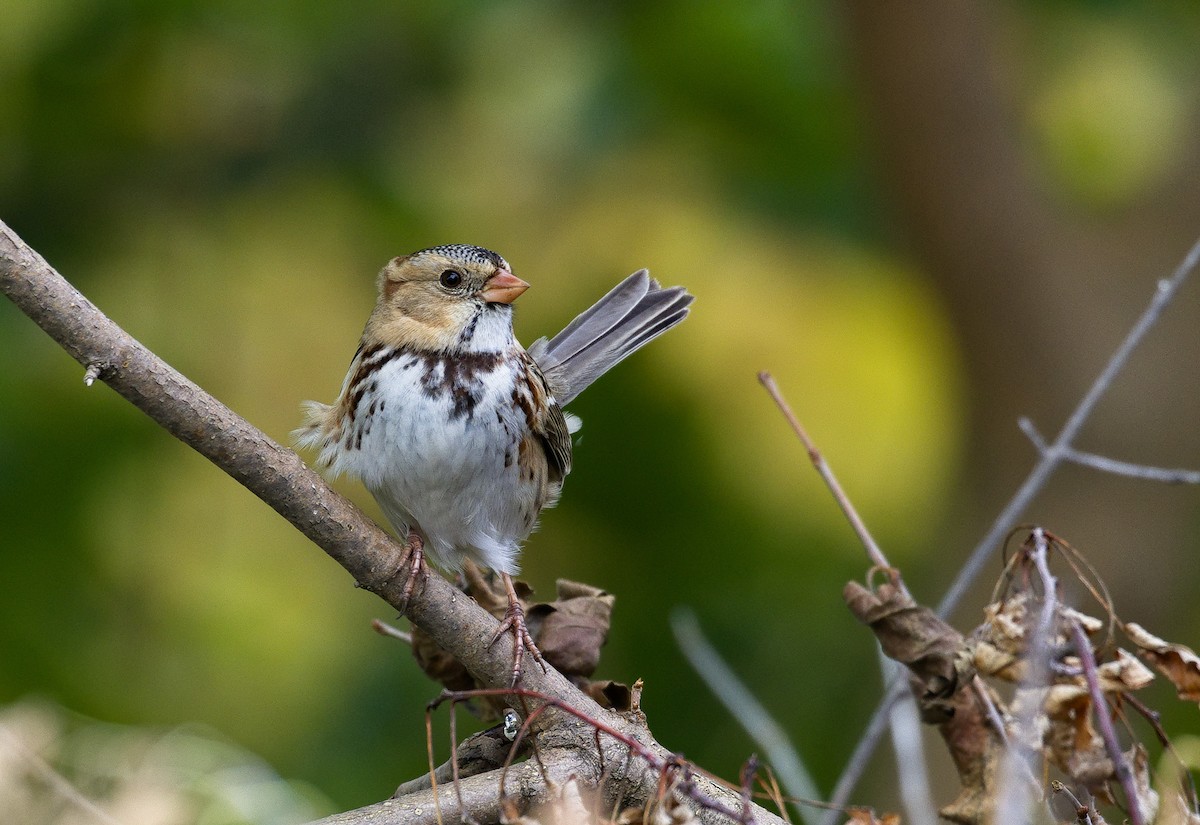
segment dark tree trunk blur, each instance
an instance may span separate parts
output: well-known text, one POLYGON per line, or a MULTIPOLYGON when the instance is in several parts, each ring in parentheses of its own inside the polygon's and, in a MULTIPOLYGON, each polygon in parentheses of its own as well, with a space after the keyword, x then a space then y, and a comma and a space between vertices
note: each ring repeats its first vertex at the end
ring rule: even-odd
MULTIPOLYGON (((1146 304, 1157 279, 1169 275, 1200 232, 1200 195, 1195 158, 1142 203, 1120 215, 1085 220, 1039 181, 1040 170, 1019 119, 1020 78, 1005 74, 1005 68, 1023 64, 1004 55, 1021 47, 1022 32, 994 6, 946 0, 882 3, 855 0, 845 6, 844 29, 861 85, 879 173, 884 179, 904 245, 938 288, 965 354, 971 434, 963 514, 954 536, 965 543, 980 533, 1031 466, 1035 454, 1016 426, 1018 416, 1029 415, 1048 438, 1053 435, 1146 304)), ((1095 558, 1110 581, 1141 573, 1154 588, 1136 608, 1151 611, 1163 594, 1196 574, 1196 491, 1108 477, 1070 467, 1058 475, 1027 517, 1057 532, 1095 558), (1130 549, 1151 547, 1180 566, 1149 573, 1130 549)), ((1079 447, 1138 462, 1199 467, 1200 355, 1200 284, 1191 283, 1135 357, 1086 430, 1079 447)))

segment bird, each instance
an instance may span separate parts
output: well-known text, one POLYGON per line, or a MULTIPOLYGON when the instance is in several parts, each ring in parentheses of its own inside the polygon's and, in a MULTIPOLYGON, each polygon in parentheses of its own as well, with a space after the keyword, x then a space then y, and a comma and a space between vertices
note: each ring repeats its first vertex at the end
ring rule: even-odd
POLYGON ((513 637, 512 685, 519 681, 524 650, 545 669, 546 664, 529 634, 513 583, 522 544, 536 528, 541 511, 555 504, 572 467, 573 437, 581 422, 563 408, 610 368, 687 317, 694 297, 681 287, 662 288, 644 268, 627 277, 550 339, 541 338, 525 350, 513 332, 513 304, 529 287, 499 254, 479 246, 448 243, 391 259, 377 276, 378 297, 335 403, 304 402, 304 423, 293 434, 297 446, 317 451, 317 466, 333 476, 344 475, 360 479, 406 546, 402 563, 410 568, 402 595, 405 604, 425 566, 425 556, 447 573, 459 573, 467 560, 500 574, 509 604, 490 645, 510 631, 513 637))

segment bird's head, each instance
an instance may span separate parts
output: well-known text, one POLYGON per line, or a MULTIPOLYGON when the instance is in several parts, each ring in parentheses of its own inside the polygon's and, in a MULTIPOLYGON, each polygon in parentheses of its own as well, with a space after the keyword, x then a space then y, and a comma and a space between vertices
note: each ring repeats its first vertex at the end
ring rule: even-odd
POLYGON ((378 301, 364 332, 364 342, 409 347, 425 351, 497 351, 506 348, 511 339, 511 305, 530 285, 513 275, 505 259, 490 250, 470 245, 447 245, 427 249, 393 259, 380 271, 378 301))

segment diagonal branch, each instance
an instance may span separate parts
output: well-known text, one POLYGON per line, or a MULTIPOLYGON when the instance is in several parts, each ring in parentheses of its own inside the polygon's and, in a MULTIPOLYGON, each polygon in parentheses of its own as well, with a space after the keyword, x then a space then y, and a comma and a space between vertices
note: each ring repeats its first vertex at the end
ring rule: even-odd
MULTIPOLYGON (((294 452, 278 444, 177 371, 115 324, 0 220, 0 290, 85 368, 86 383, 102 380, 169 432, 217 465, 279 513, 350 573, 359 586, 373 592, 398 610, 404 608, 402 547, 348 500, 337 493, 294 452)), ((503 646, 488 647, 498 621, 439 576, 430 574, 402 611, 445 649, 458 658, 482 685, 507 686, 511 672, 511 658, 503 646)), ((545 695, 592 718, 601 718, 668 758, 670 753, 650 739, 647 731, 620 716, 603 710, 558 673, 530 667, 523 677, 522 687, 545 695)), ((555 748, 574 748, 582 776, 594 744, 593 727, 553 709, 540 719, 534 735, 551 733, 555 748)), ((651 797, 657 788, 658 774, 648 770, 623 785, 622 790, 629 797, 651 797)), ((737 811, 741 807, 739 793, 697 776, 704 794, 737 811)), ((375 823, 409 821, 403 799, 381 804, 375 823)), ((765 825, 782 825, 780 818, 756 806, 754 820, 765 825)), ((711 810, 698 811, 705 822, 722 821, 711 810)), ((479 821, 496 821, 485 811, 479 821)), ((530 711, 542 704, 532 699, 530 711)))
MULTIPOLYGON (((360 587, 375 592, 399 610, 402 605, 401 546, 349 501, 333 490, 291 450, 281 446, 151 352, 100 311, 0 221, 0 290, 86 369, 85 378, 102 380, 173 435, 202 454, 273 508, 348 571, 360 587)), ((501 649, 487 650, 496 621, 439 577, 431 575, 423 592, 411 600, 407 614, 486 683, 502 684, 511 665, 501 649)), ((568 690, 573 698, 579 696, 563 679, 552 677, 536 688, 555 695, 568 690)))

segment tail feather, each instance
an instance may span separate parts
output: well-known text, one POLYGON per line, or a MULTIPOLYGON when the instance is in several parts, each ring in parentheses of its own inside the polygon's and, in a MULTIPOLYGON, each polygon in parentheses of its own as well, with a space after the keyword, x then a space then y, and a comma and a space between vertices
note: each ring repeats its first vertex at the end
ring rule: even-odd
POLYGON ((597 302, 574 319, 548 343, 548 348, 561 363, 569 360, 585 347, 589 346, 629 315, 646 299, 652 283, 647 270, 642 269, 622 281, 597 302))
POLYGON ((529 348, 529 352, 542 370, 558 402, 565 406, 602 374, 635 351, 680 322, 687 316, 693 297, 681 287, 663 288, 643 269, 628 277, 551 339, 540 339, 529 348))

